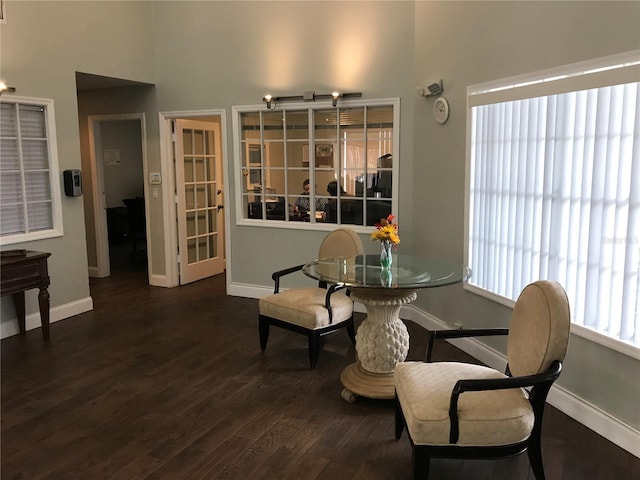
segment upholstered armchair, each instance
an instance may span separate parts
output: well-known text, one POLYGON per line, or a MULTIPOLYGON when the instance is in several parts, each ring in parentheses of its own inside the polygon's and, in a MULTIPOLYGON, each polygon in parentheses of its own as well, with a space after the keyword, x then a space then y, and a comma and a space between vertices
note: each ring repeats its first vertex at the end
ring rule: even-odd
MULTIPOLYGON (((266 348, 271 325, 308 336, 309 359, 311 368, 315 368, 319 354, 322 337, 345 327, 351 340, 355 345, 355 332, 353 320, 353 302, 349 296, 349 292, 341 285, 329 285, 320 281, 317 287, 297 288, 280 292, 280 278, 302 270, 303 264, 274 272, 272 278, 275 283, 274 294, 259 299, 259 328, 260 346, 263 352, 266 348)), ((318 258, 339 257, 348 257, 363 254, 363 246, 359 237, 353 230, 343 227, 333 231, 324 238, 319 249, 318 258)))
POLYGON ((563 361, 568 345, 570 326, 569 304, 564 290, 557 282, 538 281, 527 286, 521 293, 514 308, 509 329, 451 330, 430 332, 428 345, 427 362, 404 362, 396 366, 394 378, 396 392, 395 435, 398 440, 406 426, 413 451, 414 479, 427 479, 431 457, 463 458, 493 458, 511 456, 527 451, 535 479, 545 479, 541 450, 541 433, 543 412, 547 395, 554 381, 560 375, 563 361), (485 366, 453 362, 430 362, 435 340, 475 336, 501 335, 508 334, 507 347, 507 366, 505 374, 485 366))

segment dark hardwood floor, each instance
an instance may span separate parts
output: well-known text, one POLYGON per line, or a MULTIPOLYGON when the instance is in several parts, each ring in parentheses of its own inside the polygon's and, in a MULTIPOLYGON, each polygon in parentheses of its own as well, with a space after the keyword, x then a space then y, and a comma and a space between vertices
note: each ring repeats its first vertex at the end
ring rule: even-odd
MULTIPOLYGON (((339 373, 356 355, 344 331, 327 337, 316 370, 309 370, 306 338, 273 327, 265 355, 260 352, 257 328, 257 300, 226 296, 223 275, 173 289, 148 287, 145 269, 116 269, 111 278, 90 280, 95 310, 51 325, 51 342, 44 344, 39 329, 1 341, 1 476, 2 480, 189 479, 315 479, 394 480, 411 478, 411 451, 406 434, 398 441, 394 439, 392 402, 361 399, 349 405, 340 396, 339 373)), ((640 460, 550 407, 545 417, 543 452, 548 479, 640 479, 640 460)), ((436 459, 432 463, 431 479, 533 479, 526 455, 504 460, 453 461, 436 459)), ((423 330, 408 321, 411 338, 410 360, 422 358, 426 338, 423 330)), ((437 347, 435 359, 469 359, 466 355, 446 343, 437 347)))

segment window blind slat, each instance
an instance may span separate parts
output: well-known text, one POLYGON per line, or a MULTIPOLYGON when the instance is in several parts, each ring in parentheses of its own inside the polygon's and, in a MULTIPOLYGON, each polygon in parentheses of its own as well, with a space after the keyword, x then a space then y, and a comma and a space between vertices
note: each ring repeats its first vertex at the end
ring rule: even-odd
POLYGON ((3 204, 0 207, 0 217, 2 220, 0 223, 0 235, 9 235, 24 232, 24 218, 22 208, 22 204, 17 204, 9 205, 3 204))
POLYGON ((46 138, 46 123, 44 113, 44 109, 42 106, 28 105, 20 105, 19 109, 20 125, 20 131, 23 138, 46 138))
POLYGON ((27 205, 29 226, 29 231, 39 231, 53 228, 53 221, 50 202, 41 202, 27 205))
POLYGON ((11 137, 15 138, 17 135, 17 127, 16 108, 15 104, 7 103, 0 103, 0 125, 3 127, 0 129, 0 133, 2 137, 11 137))

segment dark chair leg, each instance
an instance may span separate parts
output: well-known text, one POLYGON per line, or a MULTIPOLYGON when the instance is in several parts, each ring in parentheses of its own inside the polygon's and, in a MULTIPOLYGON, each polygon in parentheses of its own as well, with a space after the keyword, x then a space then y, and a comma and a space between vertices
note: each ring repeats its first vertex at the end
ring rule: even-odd
POLYGON ((353 319, 353 316, 346 327, 347 332, 352 343, 355 347, 356 342, 355 331, 353 319))
POLYGON ((269 335, 270 325, 268 321, 260 315, 259 320, 259 328, 260 346, 263 352, 266 348, 269 335))
POLYGON ((396 395, 395 400, 395 438, 400 439, 405 426, 405 421, 404 416, 402 412, 401 405, 396 395))
POLYGON ((315 368, 319 354, 321 342, 321 338, 319 334, 315 332, 311 332, 308 337, 310 366, 312 369, 315 368))
MULTIPOLYGON (((537 438, 531 438, 527 450, 528 457, 536 480, 545 480, 545 476, 542 458, 540 439, 540 437, 538 434, 537 438)), ((533 436, 536 437, 534 432, 533 436)))
POLYGON ((414 480, 426 480, 428 476, 430 460, 429 447, 422 445, 414 445, 412 450, 413 450, 412 456, 414 476, 414 480))

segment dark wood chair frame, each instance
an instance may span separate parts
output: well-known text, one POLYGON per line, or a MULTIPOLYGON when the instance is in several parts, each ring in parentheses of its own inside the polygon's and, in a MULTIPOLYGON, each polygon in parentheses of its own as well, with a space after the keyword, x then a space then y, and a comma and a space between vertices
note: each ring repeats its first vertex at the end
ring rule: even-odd
MULTIPOLYGON (((513 456, 527 452, 534 475, 537 480, 545 480, 541 448, 541 435, 544 407, 548 393, 553 383, 561 375, 562 363, 555 359, 547 371, 534 375, 515 377, 511 376, 508 364, 505 372, 508 378, 498 379, 478 379, 458 380, 451 393, 449 410, 450 426, 450 445, 416 445, 409 434, 411 444, 414 479, 426 480, 431 457, 448 458, 493 459, 513 456), (530 387, 529 398, 534 414, 534 425, 530 436, 524 441, 508 445, 492 446, 455 446, 459 438, 458 411, 457 405, 460 394, 469 391, 483 391, 530 387)), ((444 339, 500 335, 508 335, 508 329, 469 329, 430 331, 425 361, 430 362, 435 339, 444 339)), ((395 401, 395 436, 398 440, 407 424, 396 392, 395 401)))
MULTIPOLYGON (((259 314, 259 329, 260 345, 262 352, 266 349, 271 325, 275 326, 307 336, 308 338, 309 362, 312 369, 316 366, 320 350, 322 337, 345 327, 352 343, 355 345, 355 331, 353 314, 346 322, 342 322, 338 324, 333 324, 333 314, 330 300, 333 293, 334 293, 347 287, 341 284, 336 284, 328 286, 326 282, 319 281, 318 286, 327 290, 325 298, 325 307, 328 311, 329 323, 327 326, 317 329, 309 329, 299 325, 293 324, 271 317, 265 315, 259 314)), ((274 294, 280 293, 280 278, 282 277, 302 270, 304 263, 296 266, 277 271, 272 274, 272 278, 275 283, 274 294)), ((351 295, 348 289, 346 294, 351 295)))

